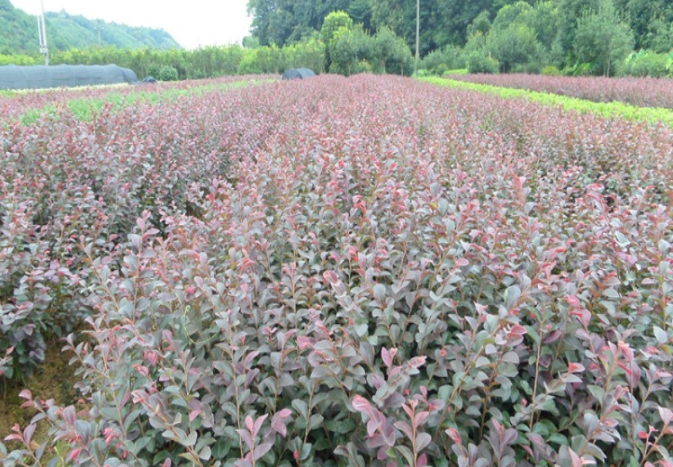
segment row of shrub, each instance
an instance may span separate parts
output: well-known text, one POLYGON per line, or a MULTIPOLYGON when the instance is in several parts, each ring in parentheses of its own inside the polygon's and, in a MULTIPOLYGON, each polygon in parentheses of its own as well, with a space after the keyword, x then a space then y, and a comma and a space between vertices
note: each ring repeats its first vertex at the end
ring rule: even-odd
POLYGON ((436 82, 454 85, 463 84, 472 89, 485 85, 482 89, 491 92, 504 93, 538 99, 546 99, 556 95, 575 99, 574 105, 580 105, 600 111, 604 111, 608 114, 647 119, 651 117, 656 121, 661 117, 661 121, 672 122, 670 112, 673 108, 673 87, 670 80, 643 77, 639 78, 627 77, 622 78, 549 76, 526 74, 495 74, 482 73, 449 76, 450 80, 435 77, 436 82), (592 103, 615 103, 610 106, 597 106, 592 103), (580 101, 592 101, 581 105, 580 101), (662 109, 646 109, 645 107, 658 108, 662 109), (627 104, 621 107, 617 103, 627 104), (519 92, 508 92, 514 90, 519 92))
MULTIPOLYGON (((453 75, 449 79, 429 76, 419 78, 420 80, 442 86, 488 93, 507 99, 524 99, 573 112, 594 114, 609 118, 618 118, 667 125, 673 127, 673 106, 670 94, 664 101, 637 91, 629 93, 634 88, 628 89, 622 93, 613 88, 599 89, 580 86, 586 78, 570 77, 554 77, 561 82, 550 83, 546 86, 540 85, 545 83, 538 83, 540 90, 534 91, 525 85, 530 82, 527 78, 538 77, 546 80, 547 76, 533 75, 509 74, 505 75, 475 74, 467 76, 453 75), (516 84, 508 87, 506 81, 490 80, 502 76, 511 77, 516 84), (579 79, 580 83, 570 81, 579 79), (570 97, 578 94, 582 97, 570 97)), ((602 78, 611 81, 621 80, 618 78, 602 78)), ((594 76, 591 80, 599 79, 594 76)), ((644 80, 649 78, 636 79, 644 80)))

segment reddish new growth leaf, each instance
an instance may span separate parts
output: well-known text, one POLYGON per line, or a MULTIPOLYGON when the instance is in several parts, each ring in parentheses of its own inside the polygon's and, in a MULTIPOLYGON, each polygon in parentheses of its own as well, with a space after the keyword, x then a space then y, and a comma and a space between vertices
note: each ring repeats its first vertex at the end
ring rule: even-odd
POLYGON ((328 283, 332 285, 336 285, 339 281, 338 276, 332 271, 327 271, 323 272, 323 276, 328 283))
POLYGON ((571 373, 580 373, 584 371, 585 369, 583 365, 577 363, 571 362, 568 367, 568 372, 571 373))

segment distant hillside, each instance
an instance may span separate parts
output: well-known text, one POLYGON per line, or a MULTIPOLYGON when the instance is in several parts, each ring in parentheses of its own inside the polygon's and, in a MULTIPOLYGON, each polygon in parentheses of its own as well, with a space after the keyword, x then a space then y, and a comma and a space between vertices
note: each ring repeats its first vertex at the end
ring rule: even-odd
MULTIPOLYGON (((99 27, 100 29, 100 45, 107 46, 115 46, 123 48, 139 48, 147 46, 160 49, 180 48, 179 44, 164 30, 141 27, 132 27, 115 23, 87 19, 81 16, 72 16, 63 11, 58 13, 46 13, 46 23, 50 50, 67 50, 73 48, 84 48, 99 44, 99 27)), ((38 51, 37 28, 35 16, 30 15, 23 11, 14 7, 9 0, 0 0, 0 54, 33 54, 38 51)))

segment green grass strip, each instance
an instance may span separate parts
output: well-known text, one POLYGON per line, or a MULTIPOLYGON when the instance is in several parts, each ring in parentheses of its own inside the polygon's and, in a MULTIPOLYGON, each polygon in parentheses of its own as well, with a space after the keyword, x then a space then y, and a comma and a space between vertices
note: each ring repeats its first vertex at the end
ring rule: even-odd
POLYGON ((419 78, 419 81, 452 88, 476 91, 494 95, 507 99, 525 99, 548 106, 560 107, 566 110, 582 113, 590 113, 610 118, 622 118, 653 123, 663 123, 673 128, 673 111, 662 108, 640 107, 618 102, 601 103, 544 92, 539 92, 466 82, 436 77, 419 78))
MULTIPOLYGON (((185 96, 200 96, 213 92, 225 91, 252 86, 260 85, 272 82, 273 80, 243 80, 234 82, 209 84, 183 89, 176 88, 156 89, 149 86, 144 86, 135 91, 127 93, 111 92, 100 98, 75 98, 68 100, 67 106, 80 121, 89 121, 107 105, 111 104, 118 109, 139 103, 150 103, 155 105, 164 102, 170 102, 185 96)), ((19 117, 20 122, 26 126, 39 120, 42 115, 56 113, 58 108, 54 103, 41 108, 29 110, 19 117)))
POLYGON ((466 68, 462 68, 464 69, 457 69, 449 70, 443 73, 443 76, 448 77, 446 76, 455 75, 468 75, 469 73, 468 69, 466 68))

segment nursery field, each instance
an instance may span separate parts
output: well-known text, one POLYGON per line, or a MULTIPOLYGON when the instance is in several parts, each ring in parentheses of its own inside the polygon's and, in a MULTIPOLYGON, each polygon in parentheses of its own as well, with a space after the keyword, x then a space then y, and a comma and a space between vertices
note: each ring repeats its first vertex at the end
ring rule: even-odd
POLYGON ((579 77, 551 76, 511 73, 513 74, 486 74, 452 75, 451 79, 474 83, 557 94, 597 102, 620 102, 634 106, 655 107, 673 109, 673 79, 660 78, 637 78, 579 77))
POLYGON ((487 84, 482 84, 465 80, 457 80, 452 77, 448 78, 432 77, 422 77, 420 81, 431 83, 436 85, 486 93, 508 99, 526 100, 542 104, 547 106, 558 107, 568 111, 579 113, 589 113, 608 118, 615 118, 640 121, 658 124, 665 124, 673 127, 673 109, 636 106, 617 101, 605 102, 598 102, 545 91, 537 91, 487 84))
POLYGON ((3 465, 144 466, 564 466, 669 466, 673 443, 673 129, 668 125, 566 111, 561 108, 391 76, 358 75, 350 78, 335 76, 187 93, 168 99, 135 99, 125 105, 96 107, 83 119, 69 105, 57 105, 35 119, 21 122, 22 109, 0 122, 0 377, 6 398, 20 398, 34 419, 14 429, 0 449, 3 465), (23 387, 61 347, 75 367, 77 400, 64 403, 23 387))
POLYGON ((275 80, 278 77, 267 75, 259 76, 237 76, 225 77, 204 81, 195 80, 166 83, 161 82, 150 84, 99 86, 72 88, 60 88, 40 90, 10 91, 0 91, 0 122, 12 122, 18 119, 24 124, 36 122, 44 113, 53 113, 66 106, 76 117, 82 120, 91 118, 105 106, 124 107, 135 105, 137 101, 148 101, 155 104, 160 100, 169 101, 182 96, 220 91, 238 87, 261 84, 275 80))

